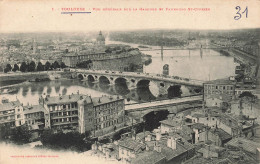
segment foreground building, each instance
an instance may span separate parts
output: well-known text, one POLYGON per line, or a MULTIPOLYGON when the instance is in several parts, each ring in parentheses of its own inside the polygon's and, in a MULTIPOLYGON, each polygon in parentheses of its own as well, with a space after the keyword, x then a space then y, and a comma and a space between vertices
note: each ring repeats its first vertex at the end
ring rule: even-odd
POLYGON ((73 94, 69 95, 66 95, 51 97, 48 95, 39 99, 39 105, 31 105, 23 106, 23 104, 18 101, 9 102, 5 98, 0 106, 0 125, 3 125, 7 127, 15 127, 23 125, 28 125, 30 130, 37 130, 41 129, 48 128, 56 130, 72 130, 77 131, 81 133, 85 133, 87 131, 91 132, 92 136, 96 137, 111 133, 118 129, 122 128, 125 124, 124 101, 123 97, 117 96, 107 96, 97 97, 93 98, 90 96, 79 94, 73 94))
POLYGON ((124 99, 119 96, 105 96, 93 98, 90 96, 78 94, 74 94, 70 95, 66 95, 53 97, 48 96, 40 98, 39 102, 43 105, 46 111, 45 116, 45 127, 53 129, 65 129, 76 130, 81 133, 85 133, 86 131, 90 131, 95 137, 110 133, 124 126, 125 119, 124 118, 124 99))

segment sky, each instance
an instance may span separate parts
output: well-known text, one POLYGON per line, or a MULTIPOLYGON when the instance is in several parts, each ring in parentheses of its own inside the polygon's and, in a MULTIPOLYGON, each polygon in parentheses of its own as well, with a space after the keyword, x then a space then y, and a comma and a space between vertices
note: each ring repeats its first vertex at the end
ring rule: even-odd
POLYGON ((86 32, 96 30, 102 30, 106 31, 121 30, 154 29, 230 29, 253 28, 260 28, 260 21, 259 17, 260 13, 260 0, 232 0, 228 1, 224 0, 196 0, 169 0, 135 1, 125 0, 121 1, 115 0, 99 0, 95 1, 91 0, 87 1, 59 0, 50 1, 42 0, 44 1, 25 0, 21 1, 15 0, 14 1, 0 0, 0 33, 11 32, 54 32, 79 31, 86 32), (61 14, 63 8, 84 8, 86 12, 92 12, 87 14, 61 14), (240 6, 242 17, 238 20, 233 19, 237 11, 235 6, 240 6), (188 11, 188 8, 206 8, 211 9, 208 11, 188 11), (121 8, 123 11, 103 11, 104 8, 121 8), (177 8, 186 9, 186 11, 166 11, 166 8, 177 8), (139 8, 156 8, 158 11, 140 11, 139 8), (246 11, 243 15, 242 13, 247 7, 248 13, 246 18, 246 11), (124 11, 125 8, 130 8, 132 11, 124 11), (100 8, 100 11, 93 10, 93 8, 100 8), (163 8, 163 10, 159 12, 159 8, 163 8), (137 12, 132 10, 137 8, 137 12))

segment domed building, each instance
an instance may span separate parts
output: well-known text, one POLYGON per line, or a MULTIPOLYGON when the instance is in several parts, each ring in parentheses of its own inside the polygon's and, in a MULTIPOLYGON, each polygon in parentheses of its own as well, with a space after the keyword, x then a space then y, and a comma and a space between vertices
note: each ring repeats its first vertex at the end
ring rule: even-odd
POLYGON ((100 30, 98 37, 96 38, 96 42, 98 46, 104 46, 105 44, 105 37, 103 36, 101 31, 100 30))

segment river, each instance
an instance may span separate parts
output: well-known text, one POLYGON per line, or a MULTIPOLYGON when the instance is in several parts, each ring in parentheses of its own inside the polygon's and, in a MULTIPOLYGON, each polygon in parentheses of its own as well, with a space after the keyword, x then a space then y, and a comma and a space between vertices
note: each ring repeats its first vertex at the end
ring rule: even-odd
MULTIPOLYGON (((152 63, 144 67, 144 73, 155 73, 162 74, 163 70, 162 68, 165 64, 169 64, 169 75, 178 76, 187 78, 207 81, 222 78, 224 78, 235 75, 235 68, 237 64, 234 61, 234 57, 223 56, 213 50, 203 50, 202 56, 199 50, 178 50, 165 50, 163 58, 162 59, 160 50, 148 51, 142 51, 148 48, 141 48, 142 53, 147 54, 152 56, 152 63)), ((125 97, 127 103, 145 102, 167 98, 167 94, 159 98, 160 94, 156 84, 150 83, 148 87, 129 90, 125 84, 112 86, 97 83, 83 82, 76 79, 74 80, 59 80, 44 82, 34 82, 16 86, 16 91, 12 93, 0 95, 0 98, 7 97, 11 102, 17 99, 25 104, 38 104, 38 100, 41 95, 48 94, 51 96, 57 96, 60 94, 77 94, 78 90, 82 94, 87 94, 93 97, 98 97, 104 95, 119 94, 125 97)), ((188 89, 184 86, 181 87, 182 96, 187 96, 190 94, 188 89)), ((136 48, 140 45, 108 41, 107 44, 127 44, 136 48)), ((152 49, 157 49, 160 47, 152 46, 148 46, 152 49)))

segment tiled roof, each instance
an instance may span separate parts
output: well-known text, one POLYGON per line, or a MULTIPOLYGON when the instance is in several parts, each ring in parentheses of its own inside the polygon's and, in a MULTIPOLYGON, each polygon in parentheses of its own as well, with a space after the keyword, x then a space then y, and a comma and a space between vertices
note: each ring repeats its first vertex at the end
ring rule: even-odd
POLYGON ((205 117, 205 115, 200 113, 195 113, 191 115, 193 116, 191 117, 200 118, 205 117))
POLYGON ((229 139, 233 138, 232 137, 232 136, 223 130, 218 128, 219 129, 212 129, 209 131, 219 136, 222 141, 229 139))
POLYGON ((203 129, 207 127, 207 126, 201 123, 195 123, 191 125, 191 128, 198 129, 202 130, 203 129))
POLYGON ((90 98, 89 97, 89 96, 78 94, 74 94, 70 95, 64 95, 60 96, 50 97, 45 98, 45 103, 48 104, 67 104, 73 102, 77 102, 82 96, 82 100, 83 99, 87 100, 87 102, 91 102, 90 98))
POLYGON ((235 84, 235 82, 228 79, 216 79, 218 80, 214 80, 205 82, 205 84, 220 84, 218 85, 225 84, 235 84))
POLYGON ((241 138, 234 138, 227 143, 225 144, 227 145, 234 146, 232 147, 242 148, 246 151, 251 153, 256 154, 256 149, 259 148, 260 148, 260 143, 248 140, 249 139, 241 138))
POLYGON ((19 100, 7 103, 0 104, 0 111, 10 110, 16 108, 14 107, 19 106, 22 104, 18 101, 19 100))
POLYGON ((159 153, 155 151, 145 151, 142 153, 138 154, 136 158, 134 158, 131 160, 131 164, 155 164, 164 159, 165 158, 167 157, 161 153, 159 153))
POLYGON ((169 119, 161 121, 160 122, 160 123, 166 125, 174 127, 179 126, 180 126, 180 122, 175 120, 169 119))
POLYGON ((136 152, 140 149, 143 148, 143 149, 145 148, 145 144, 139 142, 134 140, 131 138, 125 138, 124 140, 120 140, 118 143, 119 146, 132 150, 136 152))
POLYGON ((45 110, 43 106, 41 105, 34 105, 30 106, 24 106, 24 112, 23 113, 25 114, 39 112, 44 112, 45 110))
POLYGON ((92 98, 92 99, 94 106, 98 106, 99 105, 108 103, 117 101, 122 100, 123 100, 122 96, 104 96, 100 97, 96 97, 92 98))

